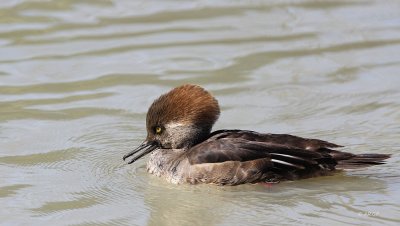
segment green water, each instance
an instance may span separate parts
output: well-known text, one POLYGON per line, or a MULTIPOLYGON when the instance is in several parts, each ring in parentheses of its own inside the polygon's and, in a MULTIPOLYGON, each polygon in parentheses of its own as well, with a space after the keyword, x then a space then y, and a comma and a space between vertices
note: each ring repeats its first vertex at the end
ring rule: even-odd
POLYGON ((150 1, 2 0, 0 4, 0 207, 0 225, 295 225, 400 225, 400 39, 400 1, 150 1), (214 129, 250 129, 262 132, 285 133, 328 140, 346 146, 345 150, 357 153, 372 152, 393 154, 388 164, 339 174, 332 176, 279 184, 268 187, 260 185, 244 185, 232 187, 172 185, 145 172, 145 158, 133 165, 126 165, 121 157, 145 138, 145 115, 148 107, 157 96, 182 83, 195 83, 203 86, 214 94, 221 104, 222 114, 214 129))

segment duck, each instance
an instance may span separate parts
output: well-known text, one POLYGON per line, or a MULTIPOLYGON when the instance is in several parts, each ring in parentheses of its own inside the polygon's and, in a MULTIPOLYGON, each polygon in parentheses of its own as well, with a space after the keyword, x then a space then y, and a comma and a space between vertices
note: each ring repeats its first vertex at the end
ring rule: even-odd
POLYGON ((199 85, 187 84, 177 87, 162 95, 151 104, 146 115, 146 125, 147 135, 144 141, 134 150, 123 156, 123 160, 130 164, 150 154, 146 168, 148 172, 175 184, 201 184, 232 185, 262 183, 278 183, 282 181, 290 181, 321 176, 328 176, 340 171, 383 164, 390 154, 369 153, 365 154, 355 154, 338 150, 344 146, 322 140, 306 138, 288 134, 261 133, 250 130, 228 129, 210 131, 220 115, 220 108, 217 100, 206 90, 199 85))

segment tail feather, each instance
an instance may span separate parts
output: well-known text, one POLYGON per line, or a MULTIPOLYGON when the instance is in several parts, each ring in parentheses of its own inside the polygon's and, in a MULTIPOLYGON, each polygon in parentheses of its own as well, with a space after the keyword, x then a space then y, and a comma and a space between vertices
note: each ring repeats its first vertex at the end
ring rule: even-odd
POLYGON ((379 165, 384 164, 386 159, 390 158, 391 154, 357 154, 359 155, 354 155, 351 157, 347 159, 339 159, 337 160, 338 164, 336 166, 337 169, 354 169, 366 167, 374 165, 379 165))

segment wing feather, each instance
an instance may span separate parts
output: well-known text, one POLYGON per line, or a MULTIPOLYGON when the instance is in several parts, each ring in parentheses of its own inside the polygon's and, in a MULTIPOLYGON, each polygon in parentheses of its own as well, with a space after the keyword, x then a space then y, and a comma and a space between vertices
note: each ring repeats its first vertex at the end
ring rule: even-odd
POLYGON ((240 138, 226 137, 221 137, 218 139, 210 139, 195 146, 188 150, 187 154, 190 164, 217 163, 232 161, 238 161, 242 162, 265 158, 270 159, 274 168, 278 169, 295 170, 301 170, 313 168, 321 168, 320 165, 322 165, 326 168, 331 168, 336 165, 336 161, 330 157, 330 155, 318 152, 270 142, 253 141, 240 138))

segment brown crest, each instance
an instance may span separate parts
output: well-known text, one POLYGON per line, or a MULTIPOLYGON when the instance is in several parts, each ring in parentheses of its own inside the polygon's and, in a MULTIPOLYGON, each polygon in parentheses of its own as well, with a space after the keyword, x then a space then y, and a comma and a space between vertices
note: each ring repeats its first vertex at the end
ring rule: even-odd
POLYGON ((148 131, 153 126, 160 126, 168 123, 193 124, 205 128, 211 129, 212 126, 219 117, 220 111, 217 100, 207 91, 198 85, 186 84, 173 89, 167 93, 162 95, 152 103, 148 111, 146 121, 148 131))

